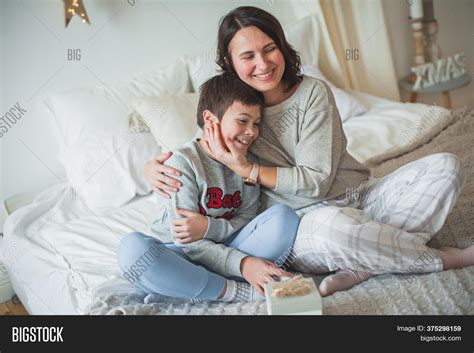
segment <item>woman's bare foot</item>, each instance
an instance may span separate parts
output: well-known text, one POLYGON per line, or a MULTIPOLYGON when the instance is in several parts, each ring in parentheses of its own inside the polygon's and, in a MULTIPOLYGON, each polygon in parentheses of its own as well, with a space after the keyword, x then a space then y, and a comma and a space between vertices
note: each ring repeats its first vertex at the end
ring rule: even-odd
POLYGON ((348 290, 354 286, 363 282, 374 276, 372 273, 360 271, 350 270, 339 270, 334 274, 330 275, 323 279, 319 287, 320 294, 323 297, 330 295, 338 291, 348 290))
POLYGON ((443 270, 455 269, 474 265, 474 245, 473 245, 465 249, 462 249, 450 247, 443 247, 438 250, 439 256, 441 257, 443 264, 443 270))

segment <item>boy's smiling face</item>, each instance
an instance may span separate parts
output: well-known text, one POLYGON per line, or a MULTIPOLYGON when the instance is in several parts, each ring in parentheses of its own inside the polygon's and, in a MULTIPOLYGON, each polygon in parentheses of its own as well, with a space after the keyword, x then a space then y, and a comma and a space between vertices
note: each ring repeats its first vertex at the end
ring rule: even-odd
MULTIPOLYGON (((224 142, 227 139, 233 141, 235 147, 246 154, 249 147, 259 134, 259 126, 261 119, 262 107, 258 105, 247 106, 238 101, 235 101, 225 112, 219 124, 224 142)), ((205 117, 206 124, 209 124, 211 119, 218 120, 213 116, 206 119, 205 117)))

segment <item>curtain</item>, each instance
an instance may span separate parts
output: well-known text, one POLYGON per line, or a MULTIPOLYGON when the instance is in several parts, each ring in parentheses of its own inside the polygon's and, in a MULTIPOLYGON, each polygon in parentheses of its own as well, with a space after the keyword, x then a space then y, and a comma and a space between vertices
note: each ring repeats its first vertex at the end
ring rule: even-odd
POLYGON ((320 27, 319 41, 319 68, 325 75, 339 87, 360 91, 392 100, 401 100, 389 40, 387 27, 381 0, 314 0, 308 1, 292 0, 292 8, 297 16, 306 16, 310 13, 316 18, 320 27))

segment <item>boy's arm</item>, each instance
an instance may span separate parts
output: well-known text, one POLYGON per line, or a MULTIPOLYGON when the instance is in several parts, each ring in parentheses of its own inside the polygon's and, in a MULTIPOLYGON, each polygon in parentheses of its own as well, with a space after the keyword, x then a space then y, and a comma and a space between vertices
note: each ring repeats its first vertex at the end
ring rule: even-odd
MULTIPOLYGON (((185 244, 179 243, 173 233, 174 243, 181 248, 189 258, 202 264, 212 271, 219 273, 225 276, 237 276, 241 277, 240 266, 241 260, 248 255, 237 250, 221 244, 217 244, 211 240, 205 239, 185 244)), ((198 213, 199 192, 194 171, 189 160, 184 156, 179 153, 175 153, 169 160, 169 165, 181 171, 182 175, 179 178, 182 183, 181 192, 171 194, 171 199, 166 200, 166 205, 170 231, 172 231, 171 220, 183 217, 176 212, 177 208, 184 209, 198 213)), ((214 219, 211 217, 207 217, 209 221, 214 219)))
POLYGON ((223 244, 217 244, 210 240, 205 239, 185 244, 181 244, 175 243, 176 245, 181 247, 187 256, 191 259, 203 265, 211 271, 222 275, 226 277, 233 277, 231 276, 243 277, 240 268, 242 260, 249 255, 246 254, 234 248, 228 247, 223 244))

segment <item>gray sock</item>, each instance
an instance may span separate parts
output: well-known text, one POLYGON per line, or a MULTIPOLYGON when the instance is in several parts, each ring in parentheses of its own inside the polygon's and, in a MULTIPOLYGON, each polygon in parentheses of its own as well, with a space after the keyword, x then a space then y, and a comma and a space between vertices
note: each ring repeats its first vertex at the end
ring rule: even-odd
POLYGON ((324 297, 332 294, 338 291, 342 291, 347 290, 358 284, 363 282, 374 276, 372 273, 368 272, 347 269, 345 270, 339 270, 334 274, 328 276, 324 278, 319 287, 320 294, 324 297))
POLYGON ((264 300, 264 297, 259 295, 253 286, 246 282, 239 282, 232 280, 226 279, 227 287, 225 294, 221 300, 225 302, 248 302, 264 300))

